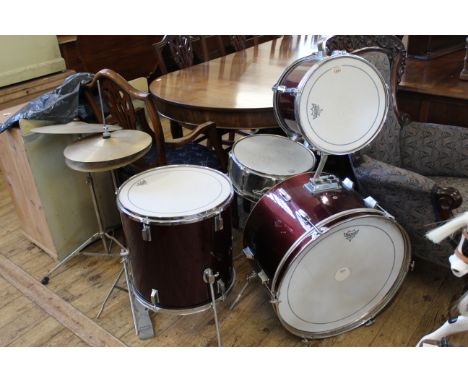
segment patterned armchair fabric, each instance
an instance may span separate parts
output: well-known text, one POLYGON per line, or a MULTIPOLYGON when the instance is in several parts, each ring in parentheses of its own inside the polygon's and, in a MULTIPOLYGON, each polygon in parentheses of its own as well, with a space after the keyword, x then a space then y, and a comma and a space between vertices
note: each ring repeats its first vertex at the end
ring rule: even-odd
MULTIPOLYGON (((434 245, 424 237, 425 233, 441 220, 440 213, 435 197, 440 187, 456 187, 464 197, 465 202, 454 213, 464 209, 468 210, 468 158, 467 152, 468 142, 468 129, 458 127, 433 124, 412 122, 402 127, 396 113, 397 109, 393 103, 393 96, 391 100, 386 122, 377 138, 353 157, 355 175, 362 192, 372 195, 407 231, 411 239, 413 255, 444 266, 448 266, 448 256, 453 250, 452 246, 446 241, 439 245, 434 245)), ((348 37, 332 38, 330 45, 335 49, 346 49, 367 59, 380 71, 388 85, 396 87, 398 81, 395 77, 400 77, 404 66, 395 69, 389 57, 396 58, 395 46, 404 59, 404 48, 399 41, 392 41, 385 46, 386 42, 396 38, 392 36, 376 36, 374 45, 362 46, 347 46, 339 47, 340 41, 360 42, 359 36, 348 37), (388 46, 394 50, 389 51, 388 46)))

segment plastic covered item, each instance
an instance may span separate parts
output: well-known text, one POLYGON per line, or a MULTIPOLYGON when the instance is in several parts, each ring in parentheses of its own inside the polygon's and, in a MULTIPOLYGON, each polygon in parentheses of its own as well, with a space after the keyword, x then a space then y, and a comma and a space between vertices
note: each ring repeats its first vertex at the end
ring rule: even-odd
POLYGON ((67 123, 78 117, 81 120, 89 121, 93 116, 91 111, 81 95, 81 86, 87 84, 93 79, 94 75, 90 73, 76 73, 66 78, 62 84, 53 90, 42 95, 32 100, 15 114, 3 123, 0 127, 0 133, 13 126, 21 119, 36 120, 46 120, 58 123, 67 123))

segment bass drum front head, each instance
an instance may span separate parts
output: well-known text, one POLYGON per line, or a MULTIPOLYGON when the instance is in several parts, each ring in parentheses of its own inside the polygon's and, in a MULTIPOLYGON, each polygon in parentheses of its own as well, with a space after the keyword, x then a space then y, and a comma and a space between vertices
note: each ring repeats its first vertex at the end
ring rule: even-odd
POLYGON ((275 279, 272 286, 277 298, 276 312, 282 323, 290 332, 304 338, 323 338, 340 334, 363 324, 374 317, 380 310, 384 308, 400 287, 409 267, 410 257, 409 241, 406 234, 402 228, 392 220, 381 215, 363 215, 346 220, 335 225, 314 240, 309 238, 304 241, 305 245, 288 265, 280 280, 275 279))
POLYGON ((299 84, 300 94, 296 95, 295 106, 296 120, 299 124, 303 137, 314 147, 318 150, 329 154, 342 155, 352 153, 362 148, 371 142, 380 131, 385 121, 389 103, 388 89, 381 74, 373 65, 363 58, 348 54, 341 54, 324 59, 309 70, 299 84))

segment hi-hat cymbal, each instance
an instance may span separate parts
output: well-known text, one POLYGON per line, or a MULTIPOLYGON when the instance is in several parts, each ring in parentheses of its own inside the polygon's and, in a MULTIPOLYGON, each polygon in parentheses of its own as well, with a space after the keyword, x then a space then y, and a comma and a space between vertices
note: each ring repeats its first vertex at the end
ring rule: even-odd
MULTIPOLYGON (((35 128, 31 129, 31 132, 45 134, 86 134, 103 133, 103 124, 89 124, 84 122, 78 121, 73 121, 66 124, 51 125, 42 127, 35 128)), ((115 125, 107 125, 109 131, 114 131, 123 129, 119 126, 115 125)))
POLYGON ((126 165, 143 156, 151 147, 152 140, 150 135, 142 131, 125 129, 112 132, 109 138, 105 138, 101 135, 85 138, 71 144, 65 148, 64 153, 65 159, 68 166, 78 171, 88 172, 92 172, 112 170, 126 165))

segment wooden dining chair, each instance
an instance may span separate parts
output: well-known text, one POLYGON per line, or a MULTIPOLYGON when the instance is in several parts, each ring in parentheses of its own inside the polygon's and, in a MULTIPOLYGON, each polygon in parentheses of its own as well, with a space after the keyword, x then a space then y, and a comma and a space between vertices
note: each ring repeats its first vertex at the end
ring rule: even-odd
POLYGON ((107 107, 109 114, 106 118, 106 124, 108 119, 126 129, 140 129, 152 135, 152 146, 149 152, 142 158, 119 171, 119 179, 124 180, 142 171, 162 165, 189 164, 205 166, 227 172, 227 157, 222 148, 216 129, 216 125, 212 122, 207 122, 197 126, 185 136, 175 139, 165 138, 157 109, 149 93, 137 90, 133 87, 122 77, 117 73, 109 69, 103 69, 96 74, 92 82, 85 86, 85 96, 97 120, 103 124, 101 109, 95 96, 98 83, 101 89, 103 101, 107 107), (194 141, 201 136, 207 139, 207 147, 194 141), (134 106, 134 99, 139 101, 144 105, 141 109, 134 106))
MULTIPOLYGON (((186 35, 165 35, 161 41, 153 44, 154 51, 158 62, 159 73, 163 75, 175 70, 180 70, 192 66, 193 64, 201 61, 195 59, 193 44, 194 37, 186 35)), ((175 138, 180 138, 183 134, 183 126, 178 122, 170 120, 171 135, 175 138)), ((201 36, 202 56, 202 60, 206 62, 209 58, 207 46, 204 36, 201 36)), ((193 126, 191 125, 187 126, 190 130, 193 126)))

